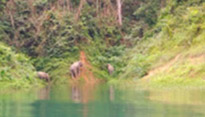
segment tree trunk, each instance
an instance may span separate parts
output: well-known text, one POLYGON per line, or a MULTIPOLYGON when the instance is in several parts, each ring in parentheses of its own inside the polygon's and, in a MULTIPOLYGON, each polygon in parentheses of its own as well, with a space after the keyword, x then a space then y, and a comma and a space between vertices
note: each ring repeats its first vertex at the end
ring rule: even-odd
POLYGON ((71 11, 71 5, 70 0, 67 0, 66 3, 67 9, 70 13, 71 11))
POLYGON ((166 0, 161 0, 160 7, 163 8, 166 6, 166 0))
POLYGON ((79 8, 78 6, 78 10, 76 14, 75 18, 77 21, 79 17, 84 4, 85 4, 86 0, 81 0, 80 3, 79 8))
POLYGON ((99 12, 99 0, 96 0, 96 16, 100 15, 98 14, 99 12))
POLYGON ((118 12, 118 22, 121 27, 122 24, 122 5, 121 0, 117 0, 117 4, 118 12))

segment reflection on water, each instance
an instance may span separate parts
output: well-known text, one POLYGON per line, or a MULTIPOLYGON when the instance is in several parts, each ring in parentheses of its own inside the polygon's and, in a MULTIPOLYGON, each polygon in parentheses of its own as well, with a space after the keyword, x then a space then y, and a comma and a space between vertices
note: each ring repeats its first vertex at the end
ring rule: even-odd
POLYGON ((46 87, 39 90, 37 96, 38 94, 38 99, 41 100, 48 100, 50 97, 50 87, 52 86, 48 85, 50 86, 46 86, 46 87))
POLYGON ((110 101, 114 101, 115 97, 114 90, 113 86, 109 86, 109 95, 110 101))
POLYGON ((143 91, 127 89, 120 90, 113 86, 103 85, 97 86, 93 84, 87 84, 81 85, 77 84, 73 84, 69 86, 49 86, 41 89, 37 91, 24 92, 20 92, 5 94, 0 95, 0 117, 137 117, 135 116, 144 117, 165 117, 186 117, 205 116, 204 107, 205 109, 205 90, 168 90, 158 91, 154 90, 150 91, 143 91))
POLYGON ((81 94, 80 89, 76 86, 72 86, 71 91, 72 89, 71 93, 71 97, 72 101, 77 102, 81 102, 81 94))
POLYGON ((163 90, 159 91, 156 90, 150 91, 150 94, 149 99, 151 100, 158 101, 169 104, 176 104, 180 105, 184 104, 189 105, 204 105, 205 103, 205 90, 186 90, 182 89, 184 90, 165 90, 167 91, 163 90))
POLYGON ((93 95, 94 91, 96 85, 94 84, 86 84, 82 85, 76 84, 72 84, 70 90, 71 88, 71 98, 73 102, 86 104, 87 103, 93 99, 93 95))

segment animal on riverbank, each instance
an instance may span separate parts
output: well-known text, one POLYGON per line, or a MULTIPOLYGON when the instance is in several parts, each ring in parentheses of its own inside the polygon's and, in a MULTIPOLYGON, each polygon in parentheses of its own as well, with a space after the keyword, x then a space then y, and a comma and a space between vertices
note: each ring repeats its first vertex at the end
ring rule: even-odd
POLYGON ((72 79, 73 78, 77 78, 77 77, 80 73, 80 68, 83 67, 83 63, 80 61, 76 61, 78 62, 74 62, 70 67, 70 71, 72 79))
POLYGON ((41 79, 46 80, 48 83, 50 81, 50 77, 48 73, 42 72, 37 72, 37 76, 41 79))
POLYGON ((114 72, 114 68, 111 64, 107 64, 107 68, 110 75, 114 72))

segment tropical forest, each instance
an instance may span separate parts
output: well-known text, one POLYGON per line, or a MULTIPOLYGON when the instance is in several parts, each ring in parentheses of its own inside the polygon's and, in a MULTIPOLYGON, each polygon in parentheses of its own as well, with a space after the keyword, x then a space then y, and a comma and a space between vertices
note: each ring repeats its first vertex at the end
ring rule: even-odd
POLYGON ((205 0, 0 0, 0 117, 138 117, 204 117, 205 99, 205 0))

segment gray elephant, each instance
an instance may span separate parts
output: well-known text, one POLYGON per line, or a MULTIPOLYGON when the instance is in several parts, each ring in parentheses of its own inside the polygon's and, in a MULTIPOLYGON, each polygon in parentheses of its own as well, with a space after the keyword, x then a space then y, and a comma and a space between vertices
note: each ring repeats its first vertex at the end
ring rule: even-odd
POLYGON ((111 64, 107 64, 107 68, 110 75, 114 72, 114 68, 111 64))
POLYGON ((48 73, 42 72, 37 72, 37 76, 41 79, 46 80, 48 83, 50 81, 50 77, 48 73))
POLYGON ((80 61, 76 61, 78 62, 74 62, 70 67, 70 71, 72 79, 73 78, 77 78, 77 77, 80 73, 80 68, 83 67, 83 63, 80 61))

